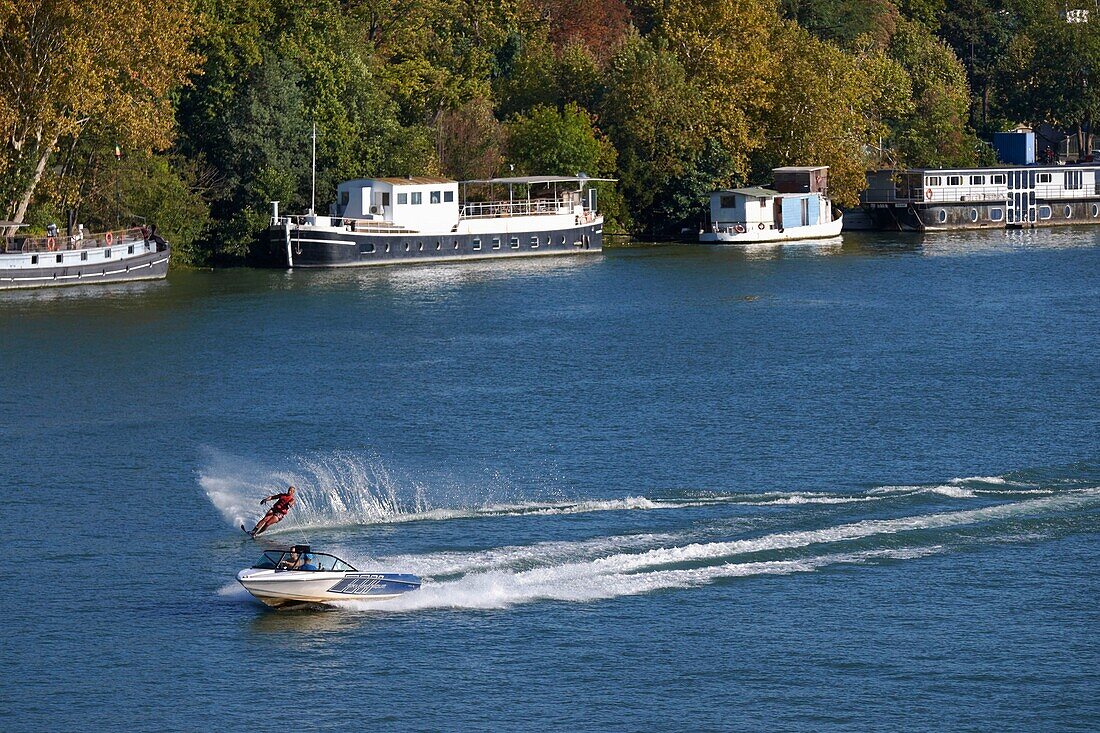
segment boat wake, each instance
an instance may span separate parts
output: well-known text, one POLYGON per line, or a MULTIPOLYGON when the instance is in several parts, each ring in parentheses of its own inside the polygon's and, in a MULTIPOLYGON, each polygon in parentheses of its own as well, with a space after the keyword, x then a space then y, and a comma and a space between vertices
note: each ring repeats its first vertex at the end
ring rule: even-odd
POLYGON ((843 505, 893 501, 925 495, 962 499, 1052 495, 1048 484, 1020 474, 955 478, 946 482, 922 485, 887 485, 856 491, 686 492, 655 496, 638 495, 608 498, 529 497, 531 491, 517 492, 528 495, 513 498, 515 487, 494 485, 491 481, 477 487, 431 485, 389 469, 379 457, 342 453, 296 457, 284 468, 273 468, 211 450, 206 468, 200 474, 199 483, 211 503, 231 526, 251 525, 263 514, 258 500, 292 484, 298 487, 297 503, 287 520, 268 531, 269 535, 313 529, 414 522, 501 517, 541 516, 704 508, 720 505, 747 505, 765 507, 812 505, 843 505))
POLYGON ((1046 536, 1042 531, 1020 529, 1062 514, 1100 506, 1100 487, 977 508, 883 519, 870 519, 817 529, 771 533, 756 537, 708 542, 676 542, 687 537, 673 534, 647 534, 600 538, 571 543, 543 543, 473 552, 382 558, 381 563, 409 568, 431 577, 419 591, 383 604, 350 602, 338 604, 350 610, 387 613, 437 609, 497 609, 539 601, 587 602, 662 590, 706 586, 722 579, 811 572, 838 565, 863 565, 920 558, 978 544, 1038 541, 1046 536))

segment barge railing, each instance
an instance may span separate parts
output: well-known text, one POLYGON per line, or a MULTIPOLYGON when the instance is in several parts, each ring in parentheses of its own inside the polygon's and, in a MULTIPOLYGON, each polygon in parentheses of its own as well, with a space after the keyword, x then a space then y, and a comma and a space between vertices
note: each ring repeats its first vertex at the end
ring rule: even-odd
POLYGON ((87 233, 70 236, 66 234, 51 236, 17 238, 11 237, 6 238, 4 251, 9 252, 33 253, 84 250, 145 241, 148 239, 148 231, 142 228, 129 228, 97 233, 87 233))

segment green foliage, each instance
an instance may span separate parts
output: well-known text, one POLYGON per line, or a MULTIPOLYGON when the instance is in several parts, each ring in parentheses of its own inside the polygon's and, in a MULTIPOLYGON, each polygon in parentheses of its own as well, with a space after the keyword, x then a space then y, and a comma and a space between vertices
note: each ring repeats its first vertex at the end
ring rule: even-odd
POLYGON ((901 160, 909 165, 933 167, 959 167, 977 164, 978 139, 967 127, 969 115, 969 90, 964 67, 947 44, 932 34, 925 26, 909 21, 901 21, 890 45, 889 53, 907 72, 911 81, 913 106, 910 113, 893 121, 895 132, 894 143, 901 160))
POLYGON ((580 173, 595 177, 613 172, 616 154, 613 145, 595 130, 590 114, 571 102, 561 110, 543 105, 537 106, 528 113, 515 116, 507 125, 507 141, 508 159, 515 164, 517 174, 573 175, 580 173))

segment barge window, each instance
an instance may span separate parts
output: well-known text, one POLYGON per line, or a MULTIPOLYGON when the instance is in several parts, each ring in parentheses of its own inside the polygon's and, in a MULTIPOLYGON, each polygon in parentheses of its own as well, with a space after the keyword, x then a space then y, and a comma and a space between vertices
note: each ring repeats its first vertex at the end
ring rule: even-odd
POLYGON ((510 237, 510 246, 514 249, 518 249, 520 245, 518 237, 510 237))
POLYGON ((418 205, 422 204, 422 192, 411 192, 411 205, 418 205))
POLYGON ((473 240, 472 247, 474 251, 481 251, 481 241, 479 238, 473 240))
POLYGON ((397 193, 397 205, 403 205, 407 204, 408 195, 405 193, 397 193))
POLYGON ((110 258, 111 256, 111 248, 106 248, 104 254, 105 258, 110 258))
POLYGON ((130 254, 134 254, 134 245, 129 245, 128 248, 127 253, 130 254))
POLYGON ((81 253, 81 260, 85 262, 88 258, 88 253, 89 252, 85 251, 81 253))
POLYGON ((1037 175, 1037 183, 1050 183, 1052 180, 1052 174, 1048 173, 1041 173, 1037 175))
POLYGON ((1045 220, 1050 219, 1052 215, 1052 211, 1050 206, 1046 205, 1039 207, 1039 218, 1045 220))
POLYGON ((350 192, 345 190, 341 192, 340 197, 340 206, 346 206, 349 204, 350 196, 350 192))
POLYGON ((1064 188, 1067 190, 1076 190, 1082 188, 1082 175, 1081 171, 1066 171, 1064 174, 1064 188))
POLYGON ((390 202, 391 200, 390 196, 390 192, 381 192, 381 204, 384 208, 390 206, 390 202))
POLYGON ((1000 222, 1003 218, 1003 214, 1002 209, 998 208, 991 208, 990 211, 990 220, 996 222, 1000 222))
POLYGON ((1004 185, 1006 182, 1006 178, 1004 174, 997 174, 991 176, 991 184, 996 185, 1004 185))
POLYGON ((34 265, 38 264, 38 255, 36 254, 31 256, 31 264, 34 265))
POLYGON ((940 209, 938 215, 938 219, 940 223, 945 223, 947 219, 947 214, 946 210, 940 209))
POLYGON ((731 195, 721 195, 720 198, 720 208, 727 209, 736 209, 736 198, 731 195))
POLYGON ((62 263, 63 259, 63 255, 61 254, 57 254, 56 257, 56 262, 58 263, 62 263))
POLYGON ((441 191, 436 190, 430 192, 430 204, 437 204, 441 203, 441 191))
POLYGON ((1072 207, 1067 204, 1064 208, 1064 214, 1066 219, 1070 219, 1072 216, 1072 207))
POLYGON ((454 192, 449 190, 444 192, 443 197, 444 202, 449 203, 454 201, 454 192))
POLYGON ((492 249, 497 250, 501 248, 501 241, 499 237, 494 237, 492 241, 492 249))
POLYGON ((971 175, 970 178, 970 185, 976 185, 980 186, 985 184, 985 175, 971 175))
POLYGON ((952 186, 957 186, 962 185, 962 176, 957 175, 953 176, 947 176, 947 185, 952 186))
POLYGON ((927 179, 927 186, 940 186, 942 182, 942 178, 939 176, 929 176, 927 179))
POLYGON ((538 248, 539 246, 539 241, 537 236, 532 236, 531 239, 531 247, 534 248, 538 248))

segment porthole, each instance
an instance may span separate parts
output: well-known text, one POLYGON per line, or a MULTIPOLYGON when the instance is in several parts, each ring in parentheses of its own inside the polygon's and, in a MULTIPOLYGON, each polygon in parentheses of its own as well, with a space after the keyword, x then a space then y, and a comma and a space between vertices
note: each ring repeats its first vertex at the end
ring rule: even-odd
POLYGON ((1072 218, 1072 206, 1068 204, 1064 206, 1064 215, 1066 219, 1072 218))
POLYGON ((410 250, 410 244, 409 242, 405 242, 404 247, 405 252, 409 252, 410 250))
POLYGON ((390 249, 391 247, 390 243, 386 243, 385 248, 385 253, 390 253, 390 249))
POLYGON ((424 248, 424 246, 423 242, 418 242, 418 250, 419 252, 423 252, 424 248))
POLYGON ((440 251, 442 242, 437 240, 436 249, 436 251, 440 251))
POLYGON ((1093 218, 1100 216, 1100 205, 1094 203, 1091 207, 1091 213, 1093 218))
POLYGON ((456 252, 459 248, 459 242, 456 240, 454 243, 453 247, 456 252))
POLYGON ((998 208, 991 208, 990 211, 989 217, 991 221, 996 222, 1002 221, 1003 217, 1003 213, 1002 209, 998 208))
POLYGON ((938 221, 941 223, 945 223, 947 220, 947 214, 946 210, 941 209, 938 213, 938 221))
POLYGON ((975 208, 970 209, 970 217, 972 222, 977 222, 979 218, 979 211, 975 208))

